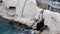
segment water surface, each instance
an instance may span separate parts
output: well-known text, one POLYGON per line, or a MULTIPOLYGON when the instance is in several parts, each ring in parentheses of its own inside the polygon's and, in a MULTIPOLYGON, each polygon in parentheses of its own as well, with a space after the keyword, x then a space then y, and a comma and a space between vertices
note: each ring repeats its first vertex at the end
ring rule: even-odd
POLYGON ((20 24, 19 23, 12 20, 10 21, 11 20, 7 20, 5 19, 0 17, 0 34, 33 34, 33 30, 30 28, 24 25, 20 24))

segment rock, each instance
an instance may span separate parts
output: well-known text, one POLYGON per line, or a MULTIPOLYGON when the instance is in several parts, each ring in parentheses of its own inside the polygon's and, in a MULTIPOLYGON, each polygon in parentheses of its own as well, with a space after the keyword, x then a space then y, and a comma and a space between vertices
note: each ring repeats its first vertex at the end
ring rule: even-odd
POLYGON ((18 21, 19 23, 20 19, 21 18, 16 17, 14 17, 14 21, 18 21))
POLYGON ((35 22, 27 19, 21 18, 23 19, 18 18, 14 18, 14 20, 19 22, 20 23, 27 25, 29 27, 31 27, 35 22))
POLYGON ((31 20, 34 20, 34 18, 38 11, 37 7, 36 2, 35 0, 19 0, 17 4, 16 10, 16 14, 17 14, 19 18, 23 18, 31 20))
POLYGON ((36 29, 37 27, 37 23, 35 23, 32 27, 32 29, 36 29))
POLYGON ((26 24, 28 20, 29 19, 22 19, 24 18, 20 19, 20 21, 22 24, 26 24))
POLYGON ((45 10, 43 14, 43 16, 45 20, 45 23, 44 21, 45 25, 47 25, 51 32, 51 34, 58 34, 59 33, 60 34, 60 14, 58 13, 52 12, 48 10, 45 10))
POLYGON ((50 34, 52 33, 48 30, 44 30, 44 31, 39 34, 50 34))
POLYGON ((28 27, 32 27, 32 25, 36 22, 32 21, 27 21, 26 24, 28 27))
POLYGON ((16 7, 17 1, 18 0, 2 0, 6 8, 7 7, 8 8, 12 6, 12 7, 16 7))

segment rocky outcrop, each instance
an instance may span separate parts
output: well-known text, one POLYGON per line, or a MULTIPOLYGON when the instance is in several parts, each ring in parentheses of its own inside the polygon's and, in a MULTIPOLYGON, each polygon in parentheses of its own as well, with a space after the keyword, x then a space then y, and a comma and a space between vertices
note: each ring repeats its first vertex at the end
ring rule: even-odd
POLYGON ((48 34, 60 34, 60 14, 58 13, 52 12, 48 10, 45 10, 43 14, 43 16, 45 20, 44 24, 45 22, 45 26, 46 24, 50 30, 50 33, 48 34))
MULTIPOLYGON (((44 24, 48 26, 49 29, 48 31, 46 31, 45 30, 41 34, 45 34, 46 33, 46 34, 60 34, 60 27, 59 27, 60 26, 60 14, 59 13, 52 12, 48 10, 44 10, 44 12, 43 12, 44 24)), ((14 16, 9 15, 5 10, 2 10, 0 11, 0 14, 3 18, 9 19, 9 20, 13 20, 23 24, 27 25, 28 27, 32 27, 33 29, 36 28, 37 26, 35 25, 35 26, 31 26, 35 24, 35 22, 34 21, 28 20, 29 19, 19 18, 19 17, 17 17, 16 15, 14 16), (35 26, 36 26, 36 27, 35 26)), ((39 32, 38 30, 37 32, 39 32)), ((35 33, 36 33, 36 32, 35 33)))

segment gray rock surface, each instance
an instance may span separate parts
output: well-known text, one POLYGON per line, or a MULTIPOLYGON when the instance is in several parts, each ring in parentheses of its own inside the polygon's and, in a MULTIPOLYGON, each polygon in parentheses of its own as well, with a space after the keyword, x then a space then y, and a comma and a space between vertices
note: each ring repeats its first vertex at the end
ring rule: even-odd
POLYGON ((27 19, 32 20, 33 20, 37 12, 38 11, 36 7, 37 7, 35 0, 19 0, 17 4, 16 13, 18 16, 18 17, 27 19))
POLYGON ((45 22, 45 25, 47 25, 51 32, 51 34, 60 34, 60 14, 58 13, 52 12, 48 10, 45 10, 43 15, 45 20, 44 24, 45 22))
POLYGON ((10 6, 15 7, 16 7, 17 1, 18 0, 2 0, 5 5, 5 7, 9 8, 10 6))

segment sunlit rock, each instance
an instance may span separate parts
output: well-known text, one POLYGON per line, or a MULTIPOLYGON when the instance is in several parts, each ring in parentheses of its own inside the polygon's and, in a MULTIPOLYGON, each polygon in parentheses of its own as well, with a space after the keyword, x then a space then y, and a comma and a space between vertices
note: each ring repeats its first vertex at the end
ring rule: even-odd
POLYGON ((43 16, 45 20, 44 24, 45 22, 45 26, 46 24, 50 30, 52 34, 60 34, 60 14, 58 13, 52 12, 48 10, 45 10, 43 14, 43 16))
POLYGON ((19 0, 17 4, 16 11, 16 13, 19 18, 23 18, 31 20, 34 20, 34 18, 38 11, 37 7, 36 2, 35 0, 19 0))
POLYGON ((22 19, 24 18, 20 19, 20 21, 22 24, 26 24, 27 22, 28 21, 30 20, 26 19, 22 19))

